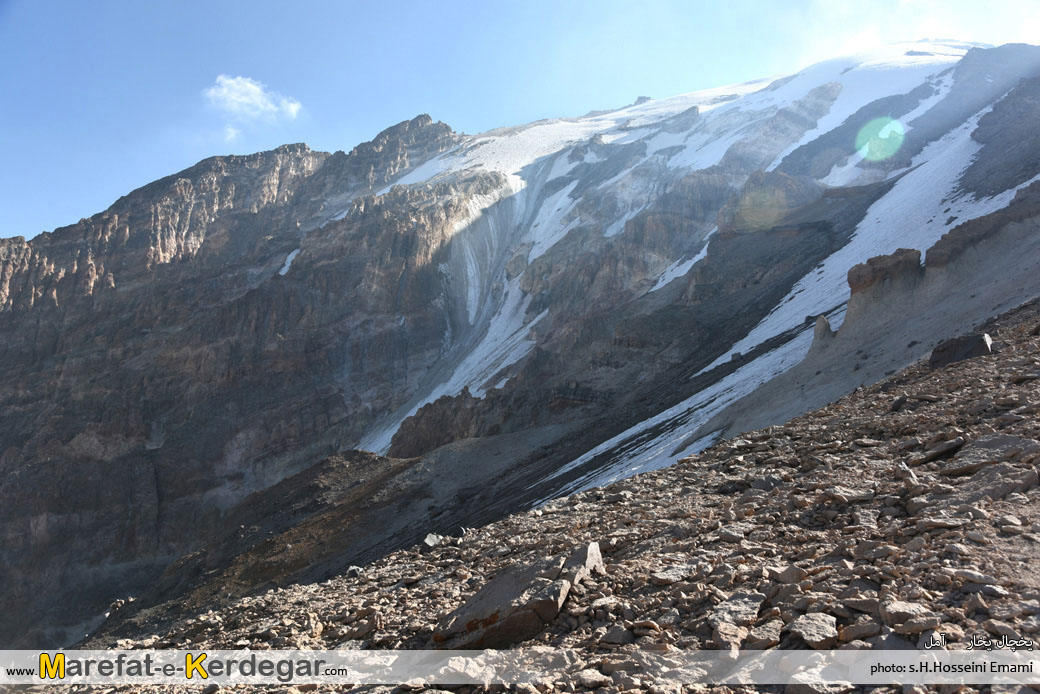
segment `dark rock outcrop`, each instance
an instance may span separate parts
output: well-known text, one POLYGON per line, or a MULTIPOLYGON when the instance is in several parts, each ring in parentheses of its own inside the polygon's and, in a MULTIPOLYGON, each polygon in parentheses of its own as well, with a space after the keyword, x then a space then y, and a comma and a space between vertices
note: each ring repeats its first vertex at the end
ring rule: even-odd
MULTIPOLYGON (((437 448, 455 440, 499 433, 501 427, 484 421, 480 414, 482 400, 473 396, 466 387, 458 396, 444 396, 422 407, 412 416, 404 420, 392 439, 389 455, 393 457, 412 457, 437 448)), ((494 411, 495 407, 489 407, 490 403, 484 403, 484 408, 494 411)), ((495 392, 486 396, 497 399, 495 392)))
POLYGON ((577 549, 570 557, 560 556, 526 565, 514 565, 497 575, 461 606, 443 619, 433 633, 432 646, 455 650, 497 648, 507 648, 536 636, 557 618, 573 586, 591 575, 606 575, 598 543, 594 542, 577 549))
MULTIPOLYGON (((723 410, 689 436, 685 444, 719 430, 732 434, 798 415, 807 405, 829 403, 853 388, 928 355, 939 342, 950 337, 953 328, 978 324, 997 310, 1007 310, 1040 293, 1039 210, 1036 205, 1038 183, 1019 190, 1009 207, 960 225, 939 239, 926 253, 926 264, 920 266, 920 252, 903 248, 890 255, 876 257, 854 267, 848 273, 850 296, 842 326, 836 333, 817 321, 814 341, 804 361, 753 393, 723 410), (963 282, 965 277, 974 278, 970 284, 963 282)), ((905 403, 893 404, 894 411, 905 403)))
POLYGON ((982 241, 988 238, 1009 224, 1025 221, 1040 216, 1040 180, 1019 190, 1006 208, 990 214, 959 224, 941 237, 935 244, 927 250, 925 261, 927 267, 936 269, 946 266, 982 241))
POLYGON ((1040 76, 1024 80, 994 105, 993 109, 979 119, 978 127, 972 132, 972 138, 983 145, 982 149, 960 180, 962 187, 980 197, 994 195, 1023 183, 1035 176, 1040 169, 1040 134, 1028 124, 1040 121, 1040 76))
POLYGON ((933 368, 940 368, 956 362, 990 354, 992 350, 992 340, 988 334, 982 333, 973 333, 973 334, 961 336, 942 341, 932 350, 928 363, 933 368))

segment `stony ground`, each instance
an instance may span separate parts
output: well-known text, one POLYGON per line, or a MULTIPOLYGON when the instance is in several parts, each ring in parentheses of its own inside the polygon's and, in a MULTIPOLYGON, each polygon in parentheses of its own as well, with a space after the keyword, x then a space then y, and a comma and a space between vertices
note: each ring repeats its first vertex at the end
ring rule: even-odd
POLYGON ((340 648, 415 649, 436 643, 479 644, 505 639, 517 646, 548 645, 580 649, 586 659, 573 678, 540 686, 541 691, 670 691, 625 665, 629 652, 703 648, 911 648, 940 630, 955 649, 974 634, 1040 638, 1040 499, 1037 468, 1040 457, 1040 306, 1031 303, 984 326, 999 352, 932 370, 924 362, 796 420, 720 443, 669 468, 552 502, 485 527, 403 551, 324 583, 292 586, 222 605, 149 637, 89 646, 283 649, 340 648), (458 633, 458 616, 487 608, 488 590, 475 595, 493 579, 516 594, 503 598, 502 615, 537 611, 543 622, 492 635, 458 633), (587 545, 598 542, 606 572, 597 571, 587 545), (562 565, 577 550, 583 564, 562 565), (532 566, 541 578, 522 578, 532 566))

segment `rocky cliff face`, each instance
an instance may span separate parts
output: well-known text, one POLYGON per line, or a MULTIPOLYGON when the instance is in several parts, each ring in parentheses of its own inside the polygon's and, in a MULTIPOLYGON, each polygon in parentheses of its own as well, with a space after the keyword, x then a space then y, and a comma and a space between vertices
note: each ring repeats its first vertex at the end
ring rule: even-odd
POLYGON ((195 258, 210 233, 226 233, 235 218, 289 202, 300 182, 312 174, 329 155, 311 151, 306 145, 287 145, 272 151, 248 156, 214 157, 178 174, 155 182, 120 199, 106 211, 55 232, 43 234, 28 242, 18 238, 0 241, 0 310, 7 312, 26 311, 40 304, 53 309, 99 291, 147 281, 157 267, 195 258))
POLYGON ((439 351, 443 316, 425 317, 421 291, 427 260, 450 235, 471 188, 483 190, 478 182, 447 188, 405 221, 358 201, 322 237, 329 259, 342 264, 302 274, 287 257, 299 244, 301 225, 315 214, 312 200, 297 198, 314 176, 360 171, 353 184, 366 191, 401 166, 413 165, 452 142, 444 127, 426 117, 404 124, 348 155, 316 153, 301 144, 247 157, 215 158, 133 192, 99 215, 32 240, 5 240, 0 251, 2 362, 1 428, 3 576, 19 609, 6 612, 0 628, 18 643, 53 642, 101 613, 114 591, 134 590, 220 525, 224 509, 338 447, 363 425, 351 419, 363 398, 370 407, 397 396, 399 383, 409 377, 400 364, 419 364, 439 351), (411 310, 419 336, 428 322, 427 340, 416 337, 410 350, 380 349, 379 343, 399 344, 406 333, 392 316, 411 310), (351 377, 352 392, 341 387, 357 349, 374 351, 371 367, 357 354, 365 378, 351 377), (386 315, 386 321, 357 330, 359 319, 386 315), (46 593, 65 593, 64 601, 41 597, 46 593), (320 174, 330 162, 337 170, 320 174))
POLYGON ((332 154, 316 174, 302 183, 296 197, 301 209, 297 214, 304 230, 317 228, 342 212, 358 196, 379 191, 408 171, 458 143, 461 137, 448 126, 424 114, 409 121, 405 121, 382 132, 372 141, 360 144, 348 153, 340 151, 332 154))

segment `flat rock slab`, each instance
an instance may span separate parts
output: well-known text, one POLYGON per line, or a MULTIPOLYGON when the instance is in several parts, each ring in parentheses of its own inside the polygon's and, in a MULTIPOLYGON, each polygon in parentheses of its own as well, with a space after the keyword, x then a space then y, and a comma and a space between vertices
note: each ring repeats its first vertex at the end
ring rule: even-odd
POLYGON ((730 623, 721 623, 716 626, 713 632, 713 643, 717 646, 719 650, 726 650, 735 653, 740 649, 741 645, 748 634, 748 629, 742 626, 738 626, 730 623))
POLYGON ((784 625, 778 618, 757 626, 750 630, 745 643, 745 648, 755 650, 771 648, 779 644, 781 631, 784 625))
POLYGON ((745 627, 750 625, 757 620, 758 612, 765 599, 765 595, 754 592, 743 592, 734 594, 715 607, 709 619, 709 623, 714 627, 727 624, 745 627))
POLYGON ((843 605, 848 608, 860 612, 875 615, 879 615, 880 605, 879 601, 876 597, 863 596, 848 598, 842 601, 843 605))
POLYGON ((998 584, 997 578, 971 569, 962 569, 954 569, 951 574, 954 578, 971 583, 982 584, 998 584))
POLYGON ((926 631, 933 630, 940 626, 941 622, 940 616, 932 614, 913 618, 892 627, 893 631, 899 634, 909 635, 922 633, 926 631))
POLYGON ((434 631, 431 646, 439 648, 461 649, 472 648, 505 648, 538 635, 559 613, 573 584, 593 572, 605 572, 597 542, 579 548, 568 557, 562 555, 527 565, 510 567, 497 575, 459 607, 444 618, 434 631))
POLYGON ((607 574, 598 542, 593 542, 578 548, 568 557, 564 563, 560 577, 574 584, 579 583, 592 574, 605 575, 607 574))
POLYGON ((934 615, 930 608, 922 604, 903 601, 887 601, 880 604, 880 614, 883 620, 888 626, 892 627, 900 625, 912 620, 931 617, 934 615))
POLYGON ((688 564, 681 564, 672 566, 650 574, 649 579, 652 584, 660 586, 673 584, 683 580, 693 575, 696 571, 696 566, 688 564))
POLYGON ((992 464, 1018 459, 1024 459, 1040 452, 1040 443, 1035 440, 1011 435, 998 434, 977 439, 960 449, 954 458, 946 463, 937 473, 946 476, 959 476, 971 474, 982 468, 992 464))
POLYGON ((750 524, 737 522, 721 527, 717 532, 717 536, 720 541, 730 543, 737 543, 743 540, 746 534, 755 528, 750 524))
POLYGON ((920 456, 916 456, 908 461, 909 465, 913 466, 920 465, 933 461, 956 452, 964 446, 966 442, 963 437, 959 437, 940 443, 920 456))
POLYGON ((846 626, 842 627, 840 631, 839 637, 842 642, 850 642, 856 640, 860 640, 876 636, 880 633, 881 625, 877 622, 870 619, 865 619, 846 626))
POLYGON ((1040 479, 1036 468, 1026 469, 1005 462, 984 466, 959 484, 954 493, 932 493, 909 500, 906 504, 907 511, 913 514, 928 508, 956 508, 957 506, 974 504, 987 496, 995 502, 1014 492, 1025 492, 1037 486, 1040 479))
POLYGON ((592 669, 585 669, 576 674, 575 678, 585 689, 594 689, 607 686, 612 683, 612 679, 596 670, 592 669))
POLYGON ((863 501, 869 501, 874 498, 874 494, 872 490, 868 489, 860 489, 850 488, 836 485, 823 491, 822 496, 827 499, 832 499, 845 504, 863 501))
POLYGON ((633 632, 619 625, 610 628, 600 640, 601 642, 611 644, 624 645, 633 643, 635 639, 633 632))
POLYGON ((792 564, 783 569, 773 569, 769 571, 770 577, 783 584, 792 584, 801 582, 808 576, 808 572, 802 568, 792 564))
POLYGON ((799 637, 808 645, 815 649, 829 649, 834 647, 838 639, 838 634, 835 617, 831 615, 822 613, 811 613, 800 616, 787 626, 786 630, 790 633, 799 637))

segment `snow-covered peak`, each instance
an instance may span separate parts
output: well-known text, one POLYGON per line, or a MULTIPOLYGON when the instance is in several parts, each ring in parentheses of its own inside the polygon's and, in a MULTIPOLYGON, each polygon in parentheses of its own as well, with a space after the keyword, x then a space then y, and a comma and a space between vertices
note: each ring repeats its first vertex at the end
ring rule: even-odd
MULTIPOLYGON (((792 104, 820 85, 835 83, 841 85, 841 91, 829 114, 824 117, 813 134, 828 131, 870 101, 889 95, 907 93, 930 76, 959 61, 970 48, 986 45, 945 40, 937 41, 926 40, 885 45, 869 50, 817 63, 787 77, 762 79, 699 90, 662 99, 653 99, 614 110, 594 113, 579 118, 549 119, 518 126, 500 128, 467 137, 462 145, 437 157, 395 181, 394 185, 407 185, 424 182, 447 173, 475 168, 506 174, 515 191, 524 187, 524 170, 541 159, 599 135, 606 143, 633 141, 652 134, 654 127, 666 120, 695 107, 709 123, 734 110, 767 113, 792 104)), ((685 157, 692 166, 697 158, 685 157)))
MULTIPOLYGON (((601 224, 604 220, 581 216, 577 202, 589 185, 578 185, 578 178, 594 181, 596 190, 612 189, 613 199, 607 204, 617 212, 604 226, 603 235, 610 237, 622 232, 625 224, 648 205, 663 180, 656 174, 647 175, 647 169, 666 167, 672 180, 690 171, 710 169, 732 152, 742 175, 755 168, 773 170, 792 152, 841 126, 864 107, 886 98, 906 96, 919 87, 930 96, 918 98, 901 113, 903 131, 912 129, 912 120, 934 106, 951 88, 950 68, 977 44, 946 40, 894 43, 813 64, 795 74, 709 88, 661 99, 642 99, 615 110, 591 112, 583 117, 547 119, 463 137, 459 144, 412 169, 379 192, 383 194, 395 185, 411 185, 483 171, 501 173, 507 183, 499 195, 487 197, 490 204, 554 180, 545 200, 537 190, 518 200, 518 238, 531 245, 529 261, 539 257, 578 225, 601 224), (786 109, 781 121, 809 123, 796 131, 781 133, 785 126, 770 121, 786 109), (616 154, 615 160, 594 173, 589 168, 616 154), (619 153, 617 145, 643 145, 619 153)), ((887 174, 878 170, 863 172, 857 152, 850 147, 845 158, 817 176, 830 186, 871 182, 887 174)), ((680 267, 690 256, 675 260, 680 267)), ((586 212, 599 204, 586 204, 586 212)))
MULTIPOLYGON (((427 403, 467 388, 477 398, 518 374, 522 357, 572 317, 551 300, 570 279, 559 269, 587 262, 586 276, 597 276, 597 254, 627 253, 638 272, 610 278, 612 290, 667 302, 665 287, 689 275, 705 259, 720 208, 757 172, 775 170, 782 176, 814 178, 825 186, 862 186, 902 176, 905 180, 865 227, 857 228, 847 249, 821 265, 824 275, 803 278, 803 284, 826 289, 796 293, 721 358, 748 351, 786 331, 797 329, 805 316, 840 304, 845 271, 865 253, 887 253, 915 234, 914 247, 926 247, 950 225, 929 224, 957 193, 957 178, 977 149, 970 136, 980 109, 998 99, 1026 71, 998 49, 964 71, 952 69, 978 44, 940 40, 893 44, 816 63, 794 74, 710 88, 571 118, 548 119, 461 137, 455 146, 402 175, 392 185, 416 185, 485 171, 500 174, 507 183, 493 195, 472 198, 455 230, 443 269, 448 304, 466 308, 446 331, 444 364, 417 387, 409 402, 384 418, 361 442, 365 447, 385 451, 400 423, 427 403), (858 140, 870 124, 885 119, 880 138, 897 131, 908 143, 898 156, 879 157, 858 140), (945 174, 926 211, 905 212, 921 194, 912 187, 945 174), (682 231, 664 235, 673 223, 682 231)), ((955 210, 967 216, 991 210, 967 200, 955 210)), ((794 352, 779 363, 790 366, 794 352)))

